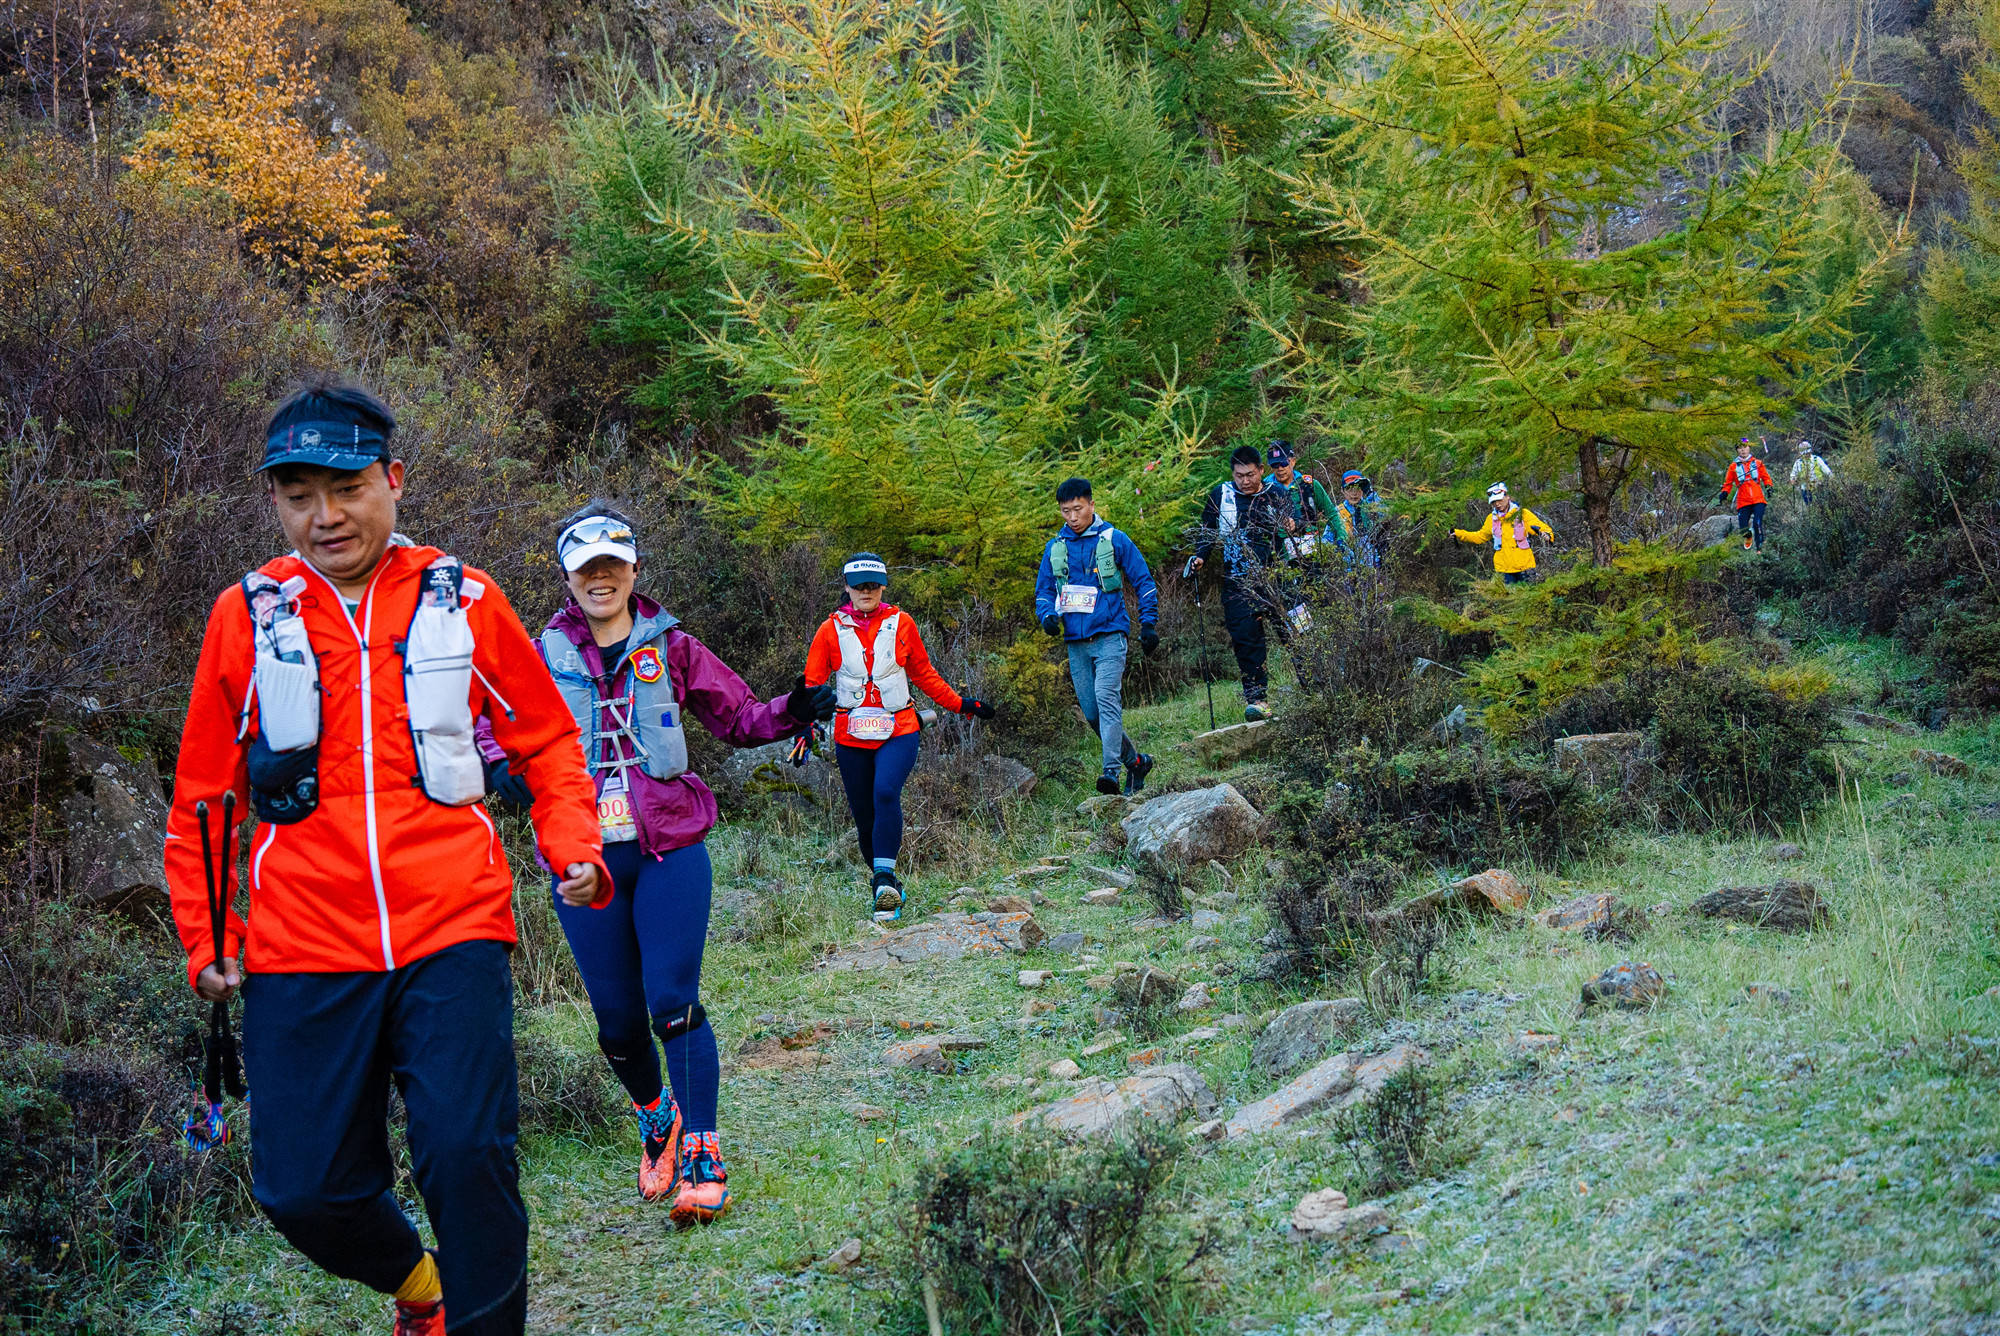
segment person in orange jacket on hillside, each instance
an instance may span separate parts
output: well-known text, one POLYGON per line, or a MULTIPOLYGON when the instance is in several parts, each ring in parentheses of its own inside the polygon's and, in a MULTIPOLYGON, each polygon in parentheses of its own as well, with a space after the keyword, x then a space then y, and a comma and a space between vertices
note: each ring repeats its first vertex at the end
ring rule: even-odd
POLYGON ((904 830, 900 794, 916 762, 921 726, 910 693, 912 682, 945 709, 984 720, 994 718, 994 707, 978 699, 961 697, 933 666, 912 617, 884 601, 888 567, 877 554, 862 551, 849 559, 842 569, 848 600, 818 628, 808 652, 803 682, 811 688, 833 681, 836 690, 835 753, 864 861, 870 865, 873 912, 877 920, 899 919, 906 895, 895 870, 904 830))
POLYGON ((1494 568, 1506 585, 1528 582, 1536 566, 1536 558, 1530 545, 1531 537, 1538 533, 1547 540, 1553 541, 1553 530, 1531 511, 1513 502, 1505 483, 1495 483, 1488 490, 1489 513, 1478 530, 1454 530, 1454 536, 1462 542, 1491 544, 1494 568))
POLYGON ((1738 531, 1743 534, 1743 548, 1754 548, 1761 550, 1765 534, 1764 520, 1767 503, 1766 489, 1774 485, 1766 465, 1754 455, 1754 444, 1747 436, 1739 441, 1735 458, 1727 467, 1719 497, 1735 507, 1738 531))
POLYGON ((393 414, 367 391, 320 380, 286 399, 270 418, 260 473, 291 551, 221 591, 210 613, 181 741, 164 852, 174 915, 197 993, 213 1002, 241 990, 243 1061, 255 1099, 251 1130, 252 1193, 280 1233, 319 1267, 394 1297, 396 1336, 519 1336, 525 1324, 527 1224, 516 1164, 517 1078, 511 1033, 512 872, 482 801, 487 773, 473 735, 480 717, 530 788, 539 847, 569 895, 604 904, 612 893, 576 723, 509 602, 489 576, 394 531, 405 471, 392 450, 393 414), (220 960, 213 947, 196 805, 247 790, 262 824, 250 841, 248 921, 231 913, 220 960), (406 1112, 412 1171, 438 1243, 431 1252, 398 1204, 387 1120, 392 1076, 406 1112))

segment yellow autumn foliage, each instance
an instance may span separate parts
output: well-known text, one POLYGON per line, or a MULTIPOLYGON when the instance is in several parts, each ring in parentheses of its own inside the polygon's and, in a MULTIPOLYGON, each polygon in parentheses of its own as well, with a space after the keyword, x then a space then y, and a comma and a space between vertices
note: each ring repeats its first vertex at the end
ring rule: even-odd
POLYGON ((386 212, 369 208, 370 193, 382 179, 343 145, 324 145, 300 114, 320 92, 310 70, 313 47, 298 49, 282 35, 297 13, 281 0, 209 0, 182 10, 173 44, 132 61, 127 72, 162 102, 159 120, 142 136, 126 161, 136 173, 226 200, 249 252, 313 281, 355 288, 386 273, 401 229, 386 212))

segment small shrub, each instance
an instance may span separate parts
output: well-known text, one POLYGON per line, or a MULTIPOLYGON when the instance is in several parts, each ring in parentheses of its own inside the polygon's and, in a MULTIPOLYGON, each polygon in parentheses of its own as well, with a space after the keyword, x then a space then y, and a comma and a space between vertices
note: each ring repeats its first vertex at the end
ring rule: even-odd
POLYGON ((1343 1111, 1333 1120, 1332 1137, 1351 1157, 1369 1195, 1392 1192, 1443 1172, 1456 1161, 1462 1150, 1444 1120, 1448 1113, 1444 1077, 1428 1067, 1409 1067, 1386 1080, 1375 1099, 1343 1111))
POLYGON ((1721 666, 1667 677, 1654 697, 1654 728, 1662 769, 1684 800, 1677 804, 1685 824, 1725 824, 1738 816, 1775 826, 1822 802, 1831 790, 1837 771, 1827 744, 1837 732, 1829 693, 1806 695, 1779 690, 1747 672, 1721 666))
POLYGON ((1331 878, 1318 875, 1285 878, 1275 882, 1267 893, 1267 906, 1291 948, 1299 953, 1300 968, 1308 973, 1333 975, 1349 971, 1375 950, 1377 933, 1368 923, 1367 915, 1388 906, 1402 877, 1401 869, 1389 859, 1369 856, 1331 878))
POLYGON ((1378 856, 1405 868, 1425 863, 1455 868, 1517 861, 1552 867, 1587 852, 1617 815, 1614 805, 1575 775, 1556 772, 1536 758, 1512 749, 1463 745, 1437 746, 1386 756, 1368 747, 1354 747, 1327 760, 1325 787, 1320 793, 1289 801, 1281 810, 1294 843, 1313 852, 1328 867, 1341 867, 1378 856))
POLYGON ((521 1131, 550 1135, 586 1136, 609 1125, 618 1116, 624 1104, 615 1081, 602 1057, 593 1049, 576 1048, 549 1032, 545 1021, 531 1012, 517 1015, 515 1049, 519 1078, 519 1116, 521 1131))
POLYGON ((1195 1267, 1210 1249, 1207 1237, 1185 1234, 1170 1212, 1169 1191, 1180 1144, 1165 1133, 1146 1127, 1131 1138, 1106 1144, 1069 1145, 1050 1135, 991 1132, 928 1166, 897 1202, 898 1232, 907 1232, 920 1273, 937 1288, 950 1332, 1010 1336, 1157 1331, 1197 1301, 1195 1267))

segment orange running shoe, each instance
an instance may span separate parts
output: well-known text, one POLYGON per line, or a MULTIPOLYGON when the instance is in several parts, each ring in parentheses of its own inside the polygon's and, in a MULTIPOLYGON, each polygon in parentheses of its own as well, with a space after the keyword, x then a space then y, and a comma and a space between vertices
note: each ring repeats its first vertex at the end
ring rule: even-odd
POLYGON ((687 1141, 681 1167, 681 1185, 670 1214, 675 1224, 684 1227, 710 1223, 726 1212, 732 1199, 727 1183, 727 1169, 721 1157, 715 1132, 692 1134, 687 1141))
POLYGON ((446 1331, 444 1305, 442 1300, 421 1304, 407 1303, 399 1300, 395 1304, 395 1324, 392 1336, 445 1336, 446 1331))
POLYGON ((671 1196, 681 1176, 683 1118, 669 1091, 663 1090, 650 1106, 634 1105, 642 1136, 642 1151, 637 1186, 644 1201, 655 1201, 671 1196))

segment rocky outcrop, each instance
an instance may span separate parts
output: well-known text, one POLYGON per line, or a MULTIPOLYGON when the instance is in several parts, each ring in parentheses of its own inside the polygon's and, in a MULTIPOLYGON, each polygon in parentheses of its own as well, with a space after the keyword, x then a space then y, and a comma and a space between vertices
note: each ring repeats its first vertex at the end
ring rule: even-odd
POLYGON ((1720 514, 1706 517, 1689 526, 1685 533, 1699 547, 1711 546, 1727 541, 1736 531, 1736 518, 1730 514, 1720 514))
POLYGON ((1355 1239, 1389 1227, 1390 1219, 1387 1210, 1379 1203, 1367 1203, 1349 1208, 1347 1194, 1335 1189, 1326 1189, 1307 1194, 1292 1213, 1289 1237, 1292 1242, 1308 1242, 1355 1239))
POLYGON ((719 791, 733 803, 777 795, 795 795, 822 807, 844 800, 844 791, 835 765, 817 752, 809 751, 802 766, 792 766, 787 758, 793 743, 787 739, 755 747, 732 750, 716 771, 719 791))
POLYGON ((1222 784, 1210 788, 1168 795, 1145 803, 1125 817, 1122 824, 1128 856, 1143 869, 1166 877, 1209 862, 1234 858, 1253 844, 1261 826, 1261 815, 1232 785, 1222 784))
POLYGON ((1525 909, 1529 898, 1527 890, 1513 874, 1493 867, 1385 910, 1372 912, 1366 917, 1371 924, 1392 930, 1408 923, 1432 917, 1456 903, 1481 911, 1512 913, 1525 909))
POLYGON ((1224 1136, 1231 1138, 1268 1131, 1329 1108, 1339 1109, 1372 1100, 1390 1077, 1430 1062, 1428 1051, 1416 1045, 1400 1044, 1380 1054, 1365 1057, 1351 1052, 1338 1054, 1318 1064, 1272 1094, 1239 1110, 1226 1124, 1224 1136))
POLYGON ((1142 1009, 1166 1004, 1183 996, 1189 987, 1186 982, 1151 965, 1124 968, 1115 974, 1112 987, 1117 996, 1128 1006, 1142 1009))
POLYGON ((1665 980, 1651 963, 1624 961, 1606 970, 1582 986, 1580 1004, 1586 1008, 1594 1005, 1608 1004, 1620 1009, 1632 1010, 1650 1007, 1664 998, 1667 988, 1665 980))
MULTIPOLYGON (((168 895, 164 866, 164 836, 167 805, 155 768, 149 763, 134 762, 113 748, 77 733, 63 736, 79 785, 64 801, 63 812, 68 833, 66 853, 69 891, 76 899, 97 908, 132 907, 149 902, 164 908, 168 895)), ((213 837, 220 842, 219 804, 212 804, 213 837)))
POLYGON ((973 776, 974 787, 981 797, 991 800, 1028 796, 1038 784, 1038 777, 1032 769, 1015 759, 997 754, 988 754, 980 758, 973 776))
POLYGON ((1936 776, 1960 778, 1967 777, 1973 773, 1973 766, 1957 756, 1935 750, 1918 748, 1910 751, 1910 758, 1936 776))
POLYGON ((1645 734, 1638 732, 1618 732, 1567 736, 1556 740, 1552 750, 1555 766, 1561 772, 1579 774, 1592 788, 1623 789, 1632 783, 1641 767, 1647 764, 1645 734))
POLYGON ((1644 921, 1636 910, 1609 893, 1588 893, 1537 914, 1534 920, 1543 927, 1576 934, 1591 940, 1632 936, 1644 921))
POLYGON ((995 956, 1032 949, 1046 940, 1046 934, 1032 914, 944 913, 918 924, 843 948, 817 963, 816 968, 827 971, 880 969, 903 965, 955 960, 967 955, 995 956))
POLYGON ((1830 911, 1812 883, 1789 879, 1781 879, 1768 885, 1724 888, 1701 896, 1689 906, 1689 912, 1705 917, 1725 918, 1779 931, 1804 932, 1821 925, 1830 918, 1830 911))
POLYGON ((1141 1120, 1172 1125, 1191 1117, 1204 1118, 1213 1113, 1219 1101, 1200 1073, 1183 1063, 1152 1065, 1114 1082, 1100 1077, 1080 1080, 1067 1096, 1014 1116, 1009 1125, 1038 1124, 1065 1136, 1083 1138, 1116 1136, 1141 1120))
POLYGON ((1274 1079, 1285 1076, 1306 1063, 1321 1059, 1339 1040, 1352 1034, 1366 1018, 1366 1005, 1357 998, 1306 1001, 1287 1008, 1271 1021, 1252 1048, 1252 1066, 1266 1077, 1274 1079))
POLYGON ((1241 761, 1263 756, 1270 752, 1280 736, 1268 721, 1260 720, 1227 726, 1195 735, 1180 746, 1196 755, 1209 768, 1222 769, 1241 761))

